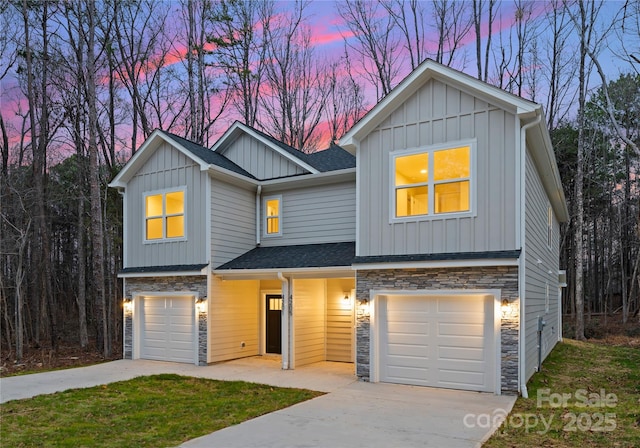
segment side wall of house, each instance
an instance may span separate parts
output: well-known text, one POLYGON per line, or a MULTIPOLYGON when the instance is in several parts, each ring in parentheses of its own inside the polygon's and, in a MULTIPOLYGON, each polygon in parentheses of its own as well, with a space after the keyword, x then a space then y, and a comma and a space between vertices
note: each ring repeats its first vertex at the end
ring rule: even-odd
POLYGON ((516 249, 516 188, 515 115, 472 96, 465 92, 432 78, 422 86, 361 142, 358 154, 359 216, 358 256, 397 254, 471 252, 509 250, 516 249), (432 145, 470 140, 476 141, 475 192, 471 190, 471 198, 475 197, 475 216, 455 217, 441 215, 437 217, 417 217, 392 223, 390 218, 392 178, 390 153, 407 149, 421 149, 432 145))
POLYGON ((354 305, 355 297, 353 297, 351 292, 355 287, 355 280, 351 278, 344 279, 327 279, 326 324, 326 361, 353 362, 354 358, 354 305))
POLYGON ((256 280, 234 281, 223 281, 213 276, 212 283, 212 296, 208 298, 209 316, 209 357, 208 362, 217 362, 259 354, 259 334, 260 324, 259 320, 260 312, 259 298, 260 282, 256 280))
POLYGON ((214 178, 211 181, 211 233, 212 251, 211 255, 212 267, 215 268, 233 259, 254 248, 256 243, 256 204, 255 200, 256 192, 241 188, 214 178))
MULTIPOLYGON (((355 241, 356 204, 355 181, 341 183, 283 190, 270 190, 264 193, 263 197, 281 195, 282 199, 281 207, 282 211, 281 220, 282 236, 265 236, 263 227, 261 245, 266 247, 273 246, 355 241)), ((261 210, 261 226, 264 226, 264 211, 261 210)))
POLYGON ((559 295, 558 290, 559 250, 559 225, 554 213, 552 220, 551 245, 548 241, 548 223, 549 201, 532 158, 527 154, 526 164, 525 209, 525 284, 524 298, 525 308, 524 316, 525 334, 525 377, 527 381, 536 370, 538 363, 538 319, 542 318, 545 323, 542 334, 541 356, 543 361, 558 341, 558 332, 561 324, 558 320, 559 295))
POLYGON ((125 228, 126 240, 124 244, 126 251, 124 267, 134 267, 208 263, 208 255, 204 244, 206 224, 206 173, 201 171, 198 165, 168 143, 163 143, 129 182, 126 191, 125 228), (145 207, 144 194, 179 188, 185 188, 185 224, 186 240, 145 242, 145 207))
POLYGON ((307 171, 288 159, 267 146, 263 143, 244 133, 228 148, 222 151, 223 155, 259 179, 267 179, 291 176, 307 173, 307 171))
POLYGON ((293 279, 293 295, 294 343, 294 368, 325 360, 325 304, 326 290, 325 279, 293 279))

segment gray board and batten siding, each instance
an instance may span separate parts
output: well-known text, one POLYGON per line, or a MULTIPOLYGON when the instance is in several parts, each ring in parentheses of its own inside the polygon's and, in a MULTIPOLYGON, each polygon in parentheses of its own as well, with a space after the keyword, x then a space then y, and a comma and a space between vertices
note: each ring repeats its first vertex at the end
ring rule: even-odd
POLYGON ((176 265, 202 263, 208 263, 208 254, 204 244, 206 231, 207 208, 203 206, 205 202, 207 179, 208 174, 202 171, 198 164, 168 143, 163 142, 136 173, 127 184, 126 206, 126 240, 124 245, 126 249, 124 267, 134 266, 138 267, 164 265, 176 265), (144 200, 145 194, 183 188, 185 192, 185 239, 145 242, 145 207, 144 200))
POLYGON ((517 188, 516 121, 515 112, 491 105, 461 90, 430 78, 361 141, 358 154, 359 218, 358 256, 498 251, 516 249, 517 218, 517 188), (390 152, 423 148, 449 142, 464 142, 475 141, 475 191, 470 192, 475 201, 475 215, 462 217, 442 216, 395 222, 390 219, 390 191, 391 186, 390 152))
POLYGON ((249 134, 243 133, 227 148, 219 152, 227 158, 253 175, 256 179, 271 179, 298 175, 308 173, 308 171, 296 163, 280 154, 262 142, 256 139, 249 134))
POLYGON ((546 358, 558 340, 560 322, 558 313, 559 299, 559 284, 558 280, 559 260, 559 223, 554 212, 552 218, 552 238, 551 245, 548 244, 548 219, 549 201, 531 156, 527 150, 526 165, 526 178, 525 193, 527 206, 525 212, 525 306, 524 321, 526 342, 525 365, 525 380, 529 379, 537 367, 538 361, 537 339, 538 317, 542 317, 546 323, 542 335, 542 359, 546 358), (547 294, 549 294, 548 301, 548 312, 546 308, 547 294))

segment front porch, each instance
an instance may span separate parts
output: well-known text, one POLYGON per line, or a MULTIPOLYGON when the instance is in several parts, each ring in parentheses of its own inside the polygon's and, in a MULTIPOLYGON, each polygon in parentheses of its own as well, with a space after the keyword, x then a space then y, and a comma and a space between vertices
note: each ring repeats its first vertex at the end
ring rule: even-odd
POLYGON ((311 278, 307 275, 263 274, 254 273, 254 278, 226 276, 212 275, 207 304, 207 363, 214 363, 259 355, 267 355, 265 359, 277 359, 282 369, 287 370, 321 362, 348 362, 352 371, 355 358, 355 325, 354 304, 355 278, 339 276, 335 278, 317 273, 318 278, 311 278))

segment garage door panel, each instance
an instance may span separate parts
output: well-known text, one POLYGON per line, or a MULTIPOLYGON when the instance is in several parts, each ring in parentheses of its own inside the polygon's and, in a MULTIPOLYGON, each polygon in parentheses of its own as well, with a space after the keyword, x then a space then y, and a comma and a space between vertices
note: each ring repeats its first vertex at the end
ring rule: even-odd
POLYGON ((194 306, 192 297, 145 297, 143 301, 141 321, 141 357, 148 359, 190 363, 195 361, 195 343, 194 306))
POLYGON ((484 305, 482 297, 472 296, 468 297, 458 296, 454 296, 450 297, 443 297, 436 300, 438 313, 460 313, 465 314, 484 313, 484 305))
POLYGON ((438 350, 438 358, 442 360, 462 360, 485 361, 485 355, 484 351, 481 347, 477 348, 461 347, 444 347, 440 346, 438 350))
POLYGON ((442 322, 438 323, 438 336, 459 336, 463 337, 468 336, 476 336, 483 337, 485 332, 484 325, 484 321, 481 323, 460 323, 442 322))
POLYGON ((380 317, 380 349, 379 376, 381 381, 408 384, 481 391, 493 391, 495 387, 493 383, 494 374, 493 345, 493 297, 476 295, 410 296, 399 296, 382 297, 379 307, 380 317))

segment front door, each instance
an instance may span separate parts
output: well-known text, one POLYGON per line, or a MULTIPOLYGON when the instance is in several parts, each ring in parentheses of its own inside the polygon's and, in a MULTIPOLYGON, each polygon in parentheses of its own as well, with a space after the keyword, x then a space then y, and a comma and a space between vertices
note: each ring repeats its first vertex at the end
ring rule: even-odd
POLYGON ((281 331, 282 295, 277 295, 267 294, 266 299, 266 352, 269 353, 281 354, 281 331))

